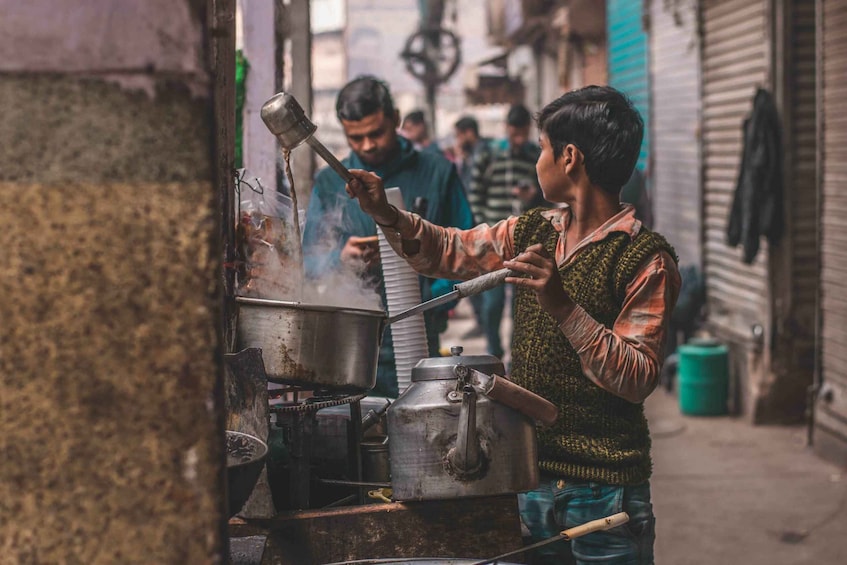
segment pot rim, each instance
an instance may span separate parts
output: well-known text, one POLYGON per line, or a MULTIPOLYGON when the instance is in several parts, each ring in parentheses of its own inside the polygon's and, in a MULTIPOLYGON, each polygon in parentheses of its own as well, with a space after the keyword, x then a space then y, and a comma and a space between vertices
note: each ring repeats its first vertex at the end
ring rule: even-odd
POLYGON ((270 299, 254 298, 239 296, 235 296, 236 302, 249 305, 258 306, 264 306, 280 308, 288 308, 300 310, 335 313, 346 313, 358 315, 364 315, 386 319, 388 318, 386 312, 382 310, 361 309, 355 308, 310 304, 294 301, 287 301, 270 299))
POLYGON ((249 433, 226 429, 225 432, 225 438, 230 435, 237 436, 243 436, 249 438, 252 442, 257 443, 260 448, 260 452, 250 459, 236 464, 225 466, 230 470, 246 466, 257 463, 261 460, 265 459, 269 452, 269 448, 266 442, 254 435, 249 433))

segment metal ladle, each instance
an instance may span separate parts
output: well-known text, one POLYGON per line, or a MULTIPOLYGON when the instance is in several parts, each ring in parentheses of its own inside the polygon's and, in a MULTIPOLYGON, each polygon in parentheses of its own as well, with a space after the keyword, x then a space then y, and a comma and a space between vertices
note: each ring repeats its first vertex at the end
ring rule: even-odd
POLYGON ((283 149, 290 151, 305 141, 346 183, 354 179, 347 168, 314 136, 317 126, 311 122, 300 105, 292 95, 281 91, 264 103, 260 113, 265 125, 278 140, 283 149))

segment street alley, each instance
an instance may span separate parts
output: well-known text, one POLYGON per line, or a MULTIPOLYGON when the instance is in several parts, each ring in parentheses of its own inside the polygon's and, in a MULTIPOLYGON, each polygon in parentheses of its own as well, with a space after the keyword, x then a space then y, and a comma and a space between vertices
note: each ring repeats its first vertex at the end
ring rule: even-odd
MULTIPOLYGON (((847 471, 818 458, 806 444, 806 429, 802 426, 752 426, 745 420, 728 416, 714 417, 690 417, 681 414, 676 395, 660 388, 648 398, 646 408, 652 436, 654 469, 651 481, 655 513, 657 518, 656 561, 658 565, 831 565, 847 563, 847 471)), ((460 304, 448 329, 442 336, 442 346, 463 345, 467 354, 485 354, 484 338, 460 339, 473 324, 469 305, 466 301, 460 304)), ((508 316, 503 325, 504 342, 508 343, 510 326, 508 316)))

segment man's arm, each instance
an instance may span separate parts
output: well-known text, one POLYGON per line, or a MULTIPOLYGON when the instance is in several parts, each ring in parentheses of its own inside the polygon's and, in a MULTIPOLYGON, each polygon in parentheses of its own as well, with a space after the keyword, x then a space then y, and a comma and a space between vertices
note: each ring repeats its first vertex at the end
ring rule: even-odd
POLYGON ((462 182, 455 167, 451 167, 445 183, 444 197, 445 205, 443 208, 446 216, 442 225, 456 227, 460 229, 469 229, 475 225, 474 218, 470 204, 463 187, 462 182))

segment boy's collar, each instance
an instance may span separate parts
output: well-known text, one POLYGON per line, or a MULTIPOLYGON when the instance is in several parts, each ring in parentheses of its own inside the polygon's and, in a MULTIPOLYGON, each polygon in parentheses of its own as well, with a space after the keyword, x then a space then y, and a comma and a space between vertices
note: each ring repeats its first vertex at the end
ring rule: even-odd
MULTIPOLYGON (((595 230, 590 236, 586 238, 586 242, 593 242, 605 239, 611 232, 621 232, 626 233, 633 239, 639 234, 643 223, 635 217, 635 206, 622 203, 620 211, 595 230)), ((556 231, 561 234, 565 232, 569 226, 572 212, 569 205, 565 204, 558 208, 547 210, 541 213, 544 218, 550 221, 556 231)))

